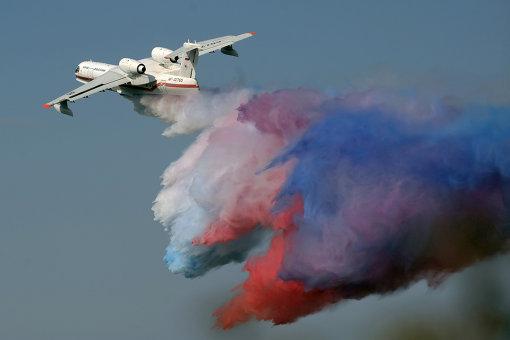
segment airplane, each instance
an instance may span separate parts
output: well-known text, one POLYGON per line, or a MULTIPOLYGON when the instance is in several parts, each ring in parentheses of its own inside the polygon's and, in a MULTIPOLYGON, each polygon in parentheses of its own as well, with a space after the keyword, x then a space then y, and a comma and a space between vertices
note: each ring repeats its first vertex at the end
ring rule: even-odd
POLYGON ((151 57, 139 60, 127 58, 122 58, 117 66, 115 65, 92 61, 84 61, 79 64, 75 71, 76 80, 85 84, 43 105, 44 108, 52 108, 65 115, 74 116, 68 104, 96 93, 111 90, 123 95, 130 96, 153 94, 151 95, 162 95, 167 94, 182 95, 198 91, 199 87, 196 78, 196 67, 199 56, 219 50, 224 54, 238 57, 238 53, 232 46, 235 42, 254 36, 255 31, 242 34, 225 36, 193 43, 188 40, 179 48, 175 50, 159 47, 152 48, 151 57))

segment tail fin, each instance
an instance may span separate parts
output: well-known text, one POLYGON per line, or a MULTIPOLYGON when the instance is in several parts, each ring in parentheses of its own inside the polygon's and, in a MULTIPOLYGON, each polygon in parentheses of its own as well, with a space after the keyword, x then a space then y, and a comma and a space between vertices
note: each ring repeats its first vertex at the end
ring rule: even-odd
POLYGON ((198 62, 199 53, 198 52, 198 48, 196 48, 186 52, 185 53, 180 60, 181 67, 180 71, 180 75, 184 77, 192 78, 196 78, 196 72, 195 68, 198 62))

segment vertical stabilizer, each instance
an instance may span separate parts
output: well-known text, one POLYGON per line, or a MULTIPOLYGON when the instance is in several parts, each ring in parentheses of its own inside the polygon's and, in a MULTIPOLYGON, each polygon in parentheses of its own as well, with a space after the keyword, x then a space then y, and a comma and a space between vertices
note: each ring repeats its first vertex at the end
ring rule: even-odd
POLYGON ((184 77, 192 78, 196 78, 196 72, 195 68, 197 64, 198 60, 199 53, 197 48, 196 48, 189 51, 185 52, 181 59, 179 59, 181 66, 180 75, 184 77))

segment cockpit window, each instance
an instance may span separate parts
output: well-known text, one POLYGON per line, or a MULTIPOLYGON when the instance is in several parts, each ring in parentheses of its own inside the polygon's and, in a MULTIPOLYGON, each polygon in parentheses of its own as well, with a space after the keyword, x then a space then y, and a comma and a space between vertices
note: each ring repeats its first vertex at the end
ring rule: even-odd
POLYGON ((79 65, 75 70, 75 73, 79 73, 80 69, 79 65))

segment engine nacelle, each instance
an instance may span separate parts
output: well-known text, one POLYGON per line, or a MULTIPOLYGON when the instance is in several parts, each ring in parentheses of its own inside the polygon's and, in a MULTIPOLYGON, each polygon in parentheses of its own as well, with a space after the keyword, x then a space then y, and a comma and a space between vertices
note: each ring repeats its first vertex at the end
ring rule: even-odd
POLYGON ((120 69, 125 72, 129 74, 144 74, 146 70, 146 68, 144 64, 139 61, 132 59, 128 58, 124 58, 120 60, 119 65, 120 69))
POLYGON ((167 59, 164 57, 173 52, 172 50, 166 48, 158 47, 154 47, 151 52, 151 56, 153 60, 159 63, 168 63, 169 61, 169 59, 167 59))

